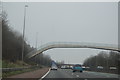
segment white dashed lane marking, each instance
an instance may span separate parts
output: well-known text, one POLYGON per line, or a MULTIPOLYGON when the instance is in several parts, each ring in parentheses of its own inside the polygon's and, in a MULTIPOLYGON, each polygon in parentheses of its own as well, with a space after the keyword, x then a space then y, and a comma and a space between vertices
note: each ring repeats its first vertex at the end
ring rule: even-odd
POLYGON ((79 75, 76 75, 76 77, 79 77, 79 75))

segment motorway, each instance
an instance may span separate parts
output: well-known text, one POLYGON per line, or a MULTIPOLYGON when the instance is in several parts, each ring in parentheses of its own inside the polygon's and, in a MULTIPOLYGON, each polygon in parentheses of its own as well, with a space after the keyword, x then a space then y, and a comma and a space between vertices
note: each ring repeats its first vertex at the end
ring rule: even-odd
POLYGON ((47 79, 48 78, 118 78, 118 75, 116 74, 105 73, 97 72, 85 71, 82 73, 78 72, 74 72, 74 74, 71 69, 60 69, 56 70, 51 70, 45 78, 47 79))

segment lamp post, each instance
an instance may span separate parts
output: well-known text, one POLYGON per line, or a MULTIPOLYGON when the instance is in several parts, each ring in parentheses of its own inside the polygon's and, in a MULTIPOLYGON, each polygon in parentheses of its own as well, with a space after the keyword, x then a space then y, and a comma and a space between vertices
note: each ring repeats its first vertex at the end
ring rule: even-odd
POLYGON ((37 46, 38 36, 38 32, 36 32, 36 43, 35 46, 37 50, 37 46))
POLYGON ((26 9, 28 6, 29 5, 25 5, 24 8, 24 18, 23 31, 23 35, 22 48, 22 62, 24 62, 24 40, 25 32, 25 28, 26 24, 25 26, 26 18, 26 9))
MULTIPOLYGON (((37 39, 38 33, 37 31, 36 34, 36 42, 35 47, 37 51, 37 41, 38 37, 37 39)), ((35 61, 37 66, 38 65, 37 60, 37 56, 35 56, 35 61)))

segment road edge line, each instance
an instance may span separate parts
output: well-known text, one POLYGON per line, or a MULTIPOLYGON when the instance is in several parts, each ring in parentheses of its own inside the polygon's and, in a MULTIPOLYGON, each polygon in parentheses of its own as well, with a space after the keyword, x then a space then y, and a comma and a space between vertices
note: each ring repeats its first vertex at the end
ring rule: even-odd
POLYGON ((39 79, 40 80, 41 80, 46 77, 49 73, 51 69, 49 68, 48 72, 39 79))

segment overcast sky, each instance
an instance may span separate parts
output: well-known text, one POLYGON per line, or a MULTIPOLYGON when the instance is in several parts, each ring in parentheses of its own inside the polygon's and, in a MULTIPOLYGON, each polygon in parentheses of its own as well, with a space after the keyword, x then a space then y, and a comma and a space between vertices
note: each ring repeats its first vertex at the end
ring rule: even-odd
MULTIPOLYGON (((26 3, 28 6, 26 16, 26 25, 25 36, 27 41, 30 45, 35 47, 36 39, 36 33, 38 33, 38 47, 46 43, 51 42, 85 42, 96 43, 113 44, 117 44, 118 42, 118 3, 108 2, 101 3, 89 2, 90 3, 84 2, 77 2, 79 3, 74 2, 68 3, 70 2, 45 2, 47 3, 41 2, 18 3, 6 2, 8 3, 3 3, 3 9, 7 12, 8 16, 8 19, 12 29, 19 31, 18 32, 22 33, 23 26, 23 22, 24 6, 26 3)), ((59 61, 63 61, 63 60, 67 63, 83 63, 84 60, 89 56, 98 54, 101 50, 89 49, 61 49, 57 48, 59 49, 53 49, 43 52, 46 54, 50 55, 53 60, 59 61)))

